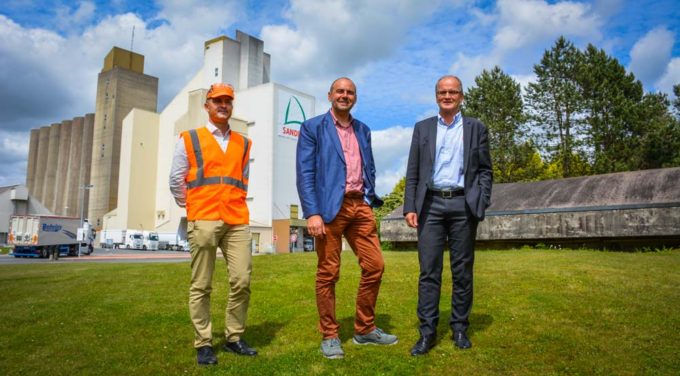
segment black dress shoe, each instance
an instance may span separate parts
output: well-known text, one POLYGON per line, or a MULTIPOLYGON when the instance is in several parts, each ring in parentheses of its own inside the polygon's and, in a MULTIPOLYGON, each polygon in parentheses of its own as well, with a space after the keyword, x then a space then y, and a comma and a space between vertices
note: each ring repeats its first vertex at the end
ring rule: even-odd
POLYGON ((465 331, 455 331, 453 335, 453 341, 455 345, 459 348, 463 349, 467 349, 471 347, 472 345, 465 331))
POLYGON ((212 347, 213 346, 204 346, 197 349, 197 363, 200 365, 217 365, 217 359, 212 347))
POLYGON ((257 351, 249 346, 243 339, 240 339, 236 342, 226 342, 223 347, 224 351, 231 352, 238 354, 238 355, 253 356, 257 355, 257 351))
POLYGON ((423 355, 427 353, 432 348, 433 348, 436 342, 436 335, 432 335, 430 336, 421 336, 414 346, 412 347, 411 351, 411 355, 414 356, 423 355))

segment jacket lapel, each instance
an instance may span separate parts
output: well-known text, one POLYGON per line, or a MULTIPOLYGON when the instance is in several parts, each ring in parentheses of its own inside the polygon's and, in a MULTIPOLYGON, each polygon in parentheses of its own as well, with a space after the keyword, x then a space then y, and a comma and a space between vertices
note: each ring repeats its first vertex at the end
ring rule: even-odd
POLYGON ((469 121, 463 116, 463 127, 464 135, 463 133, 464 151, 464 175, 467 171, 472 140, 472 127, 469 121))
POLYGON ((346 164, 342 147, 332 116, 329 111, 326 115, 324 119, 324 125, 326 133, 329 138, 330 142, 333 144, 336 151, 339 155, 341 160, 346 164))
POLYGON ((428 146, 430 155, 431 165, 434 166, 435 158, 436 145, 437 135, 437 127, 438 117, 435 116, 430 123, 428 127, 427 138, 425 141, 428 146))

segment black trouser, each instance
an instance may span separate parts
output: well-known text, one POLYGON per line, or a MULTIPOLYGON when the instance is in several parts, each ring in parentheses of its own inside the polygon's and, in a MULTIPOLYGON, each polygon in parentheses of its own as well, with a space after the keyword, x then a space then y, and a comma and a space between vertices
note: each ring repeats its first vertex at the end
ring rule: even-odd
POLYGON ((418 221, 418 251, 420 267, 417 314, 420 321, 420 335, 425 336, 435 335, 439 319, 439 304, 441 289, 444 250, 447 246, 450 251, 450 261, 453 280, 450 326, 453 331, 467 330, 469 323, 468 318, 471 310, 473 297, 473 279, 474 245, 478 220, 473 217, 466 208, 464 196, 445 198, 428 194, 418 221))

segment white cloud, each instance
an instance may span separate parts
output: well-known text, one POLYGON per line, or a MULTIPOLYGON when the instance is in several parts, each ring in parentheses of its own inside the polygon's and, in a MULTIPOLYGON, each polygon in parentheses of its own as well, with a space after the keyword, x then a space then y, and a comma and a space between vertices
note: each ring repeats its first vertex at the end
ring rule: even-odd
POLYGON ((674 42, 674 34, 664 27, 660 27, 650 31, 637 41, 630 52, 631 60, 630 64, 628 68, 639 79, 646 85, 651 85, 663 75, 671 58, 671 53, 674 42))
POLYGON ((389 57, 401 43, 411 27, 425 20, 438 5, 439 1, 424 3, 414 0, 378 0, 374 1, 352 0, 291 0, 290 5, 285 14, 288 24, 267 25, 262 28, 260 36, 265 43, 266 49, 272 56, 272 76, 274 80, 297 87, 318 97, 325 97, 328 83, 339 76, 354 76, 360 72, 362 66, 370 62, 389 57), (322 89, 310 82, 324 82, 322 89))
POLYGON ((449 72, 459 76, 466 87, 474 84, 474 78, 481 73, 483 69, 489 69, 496 65, 502 66, 504 70, 520 72, 520 76, 528 76, 535 58, 540 58, 540 49, 553 43, 556 38, 563 35, 569 38, 579 38, 590 42, 600 40, 602 35, 599 30, 603 22, 597 13, 592 12, 589 4, 565 1, 551 4, 543 0, 500 0, 493 11, 487 15, 477 8, 472 12, 480 28, 496 27, 490 48, 484 52, 476 54, 458 53, 455 60, 451 65, 449 72))
POLYGON ((668 94, 672 96, 674 95, 673 90, 673 86, 680 83, 680 58, 673 58, 668 64, 666 68, 665 72, 661 78, 657 80, 654 86, 657 90, 668 94))
POLYGON ((69 6, 64 5, 58 6, 55 11, 55 21, 54 23, 59 31, 67 32, 78 29, 92 20, 95 14, 96 8, 95 4, 89 1, 81 1, 72 12, 69 6))
POLYGON ((25 179, 26 161, 29 147, 28 142, 29 134, 26 132, 9 132, 0 130, 0 157, 0 164, 2 167, 0 175, 0 186, 5 186, 25 183, 25 179))
POLYGON ((372 132, 372 145, 374 158, 376 166, 376 192, 380 195, 384 195, 390 193, 398 181, 405 175, 406 167, 413 129, 409 127, 397 126, 372 132))
POLYGON ((596 13, 592 13, 588 4, 565 1, 549 5, 545 0, 500 0, 497 5, 499 16, 499 29, 494 39, 494 43, 497 49, 504 50, 511 50, 530 45, 552 40, 561 35, 566 35, 599 40, 600 36, 599 28, 602 22, 596 13))

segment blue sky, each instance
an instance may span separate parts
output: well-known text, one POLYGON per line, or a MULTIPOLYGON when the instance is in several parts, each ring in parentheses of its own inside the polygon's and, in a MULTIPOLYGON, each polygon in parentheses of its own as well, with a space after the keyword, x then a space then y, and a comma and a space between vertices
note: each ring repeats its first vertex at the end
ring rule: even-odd
POLYGON ((604 0, 576 1, 514 0, 485 1, 439 0, 428 1, 402 0, 184 1, 39 1, 5 0, 0 7, 0 160, 0 186, 24 183, 29 130, 94 111, 96 79, 105 55, 114 45, 129 49, 131 32, 135 26, 134 50, 146 56, 145 72, 159 78, 159 111, 201 66, 203 41, 223 34, 233 38, 237 29, 265 40, 265 51, 272 55, 272 80, 316 96, 318 112, 327 110, 326 92, 332 79, 347 75, 357 82, 359 98, 354 114, 373 129, 374 154, 377 160, 379 193, 387 193, 403 173, 413 122, 436 113, 433 92, 434 81, 443 74, 458 74, 467 88, 482 70, 497 65, 524 85, 534 79, 532 67, 561 34, 581 48, 591 43, 613 55, 642 81, 647 91, 671 92, 672 85, 680 82, 680 6, 676 0, 642 1, 604 0))

